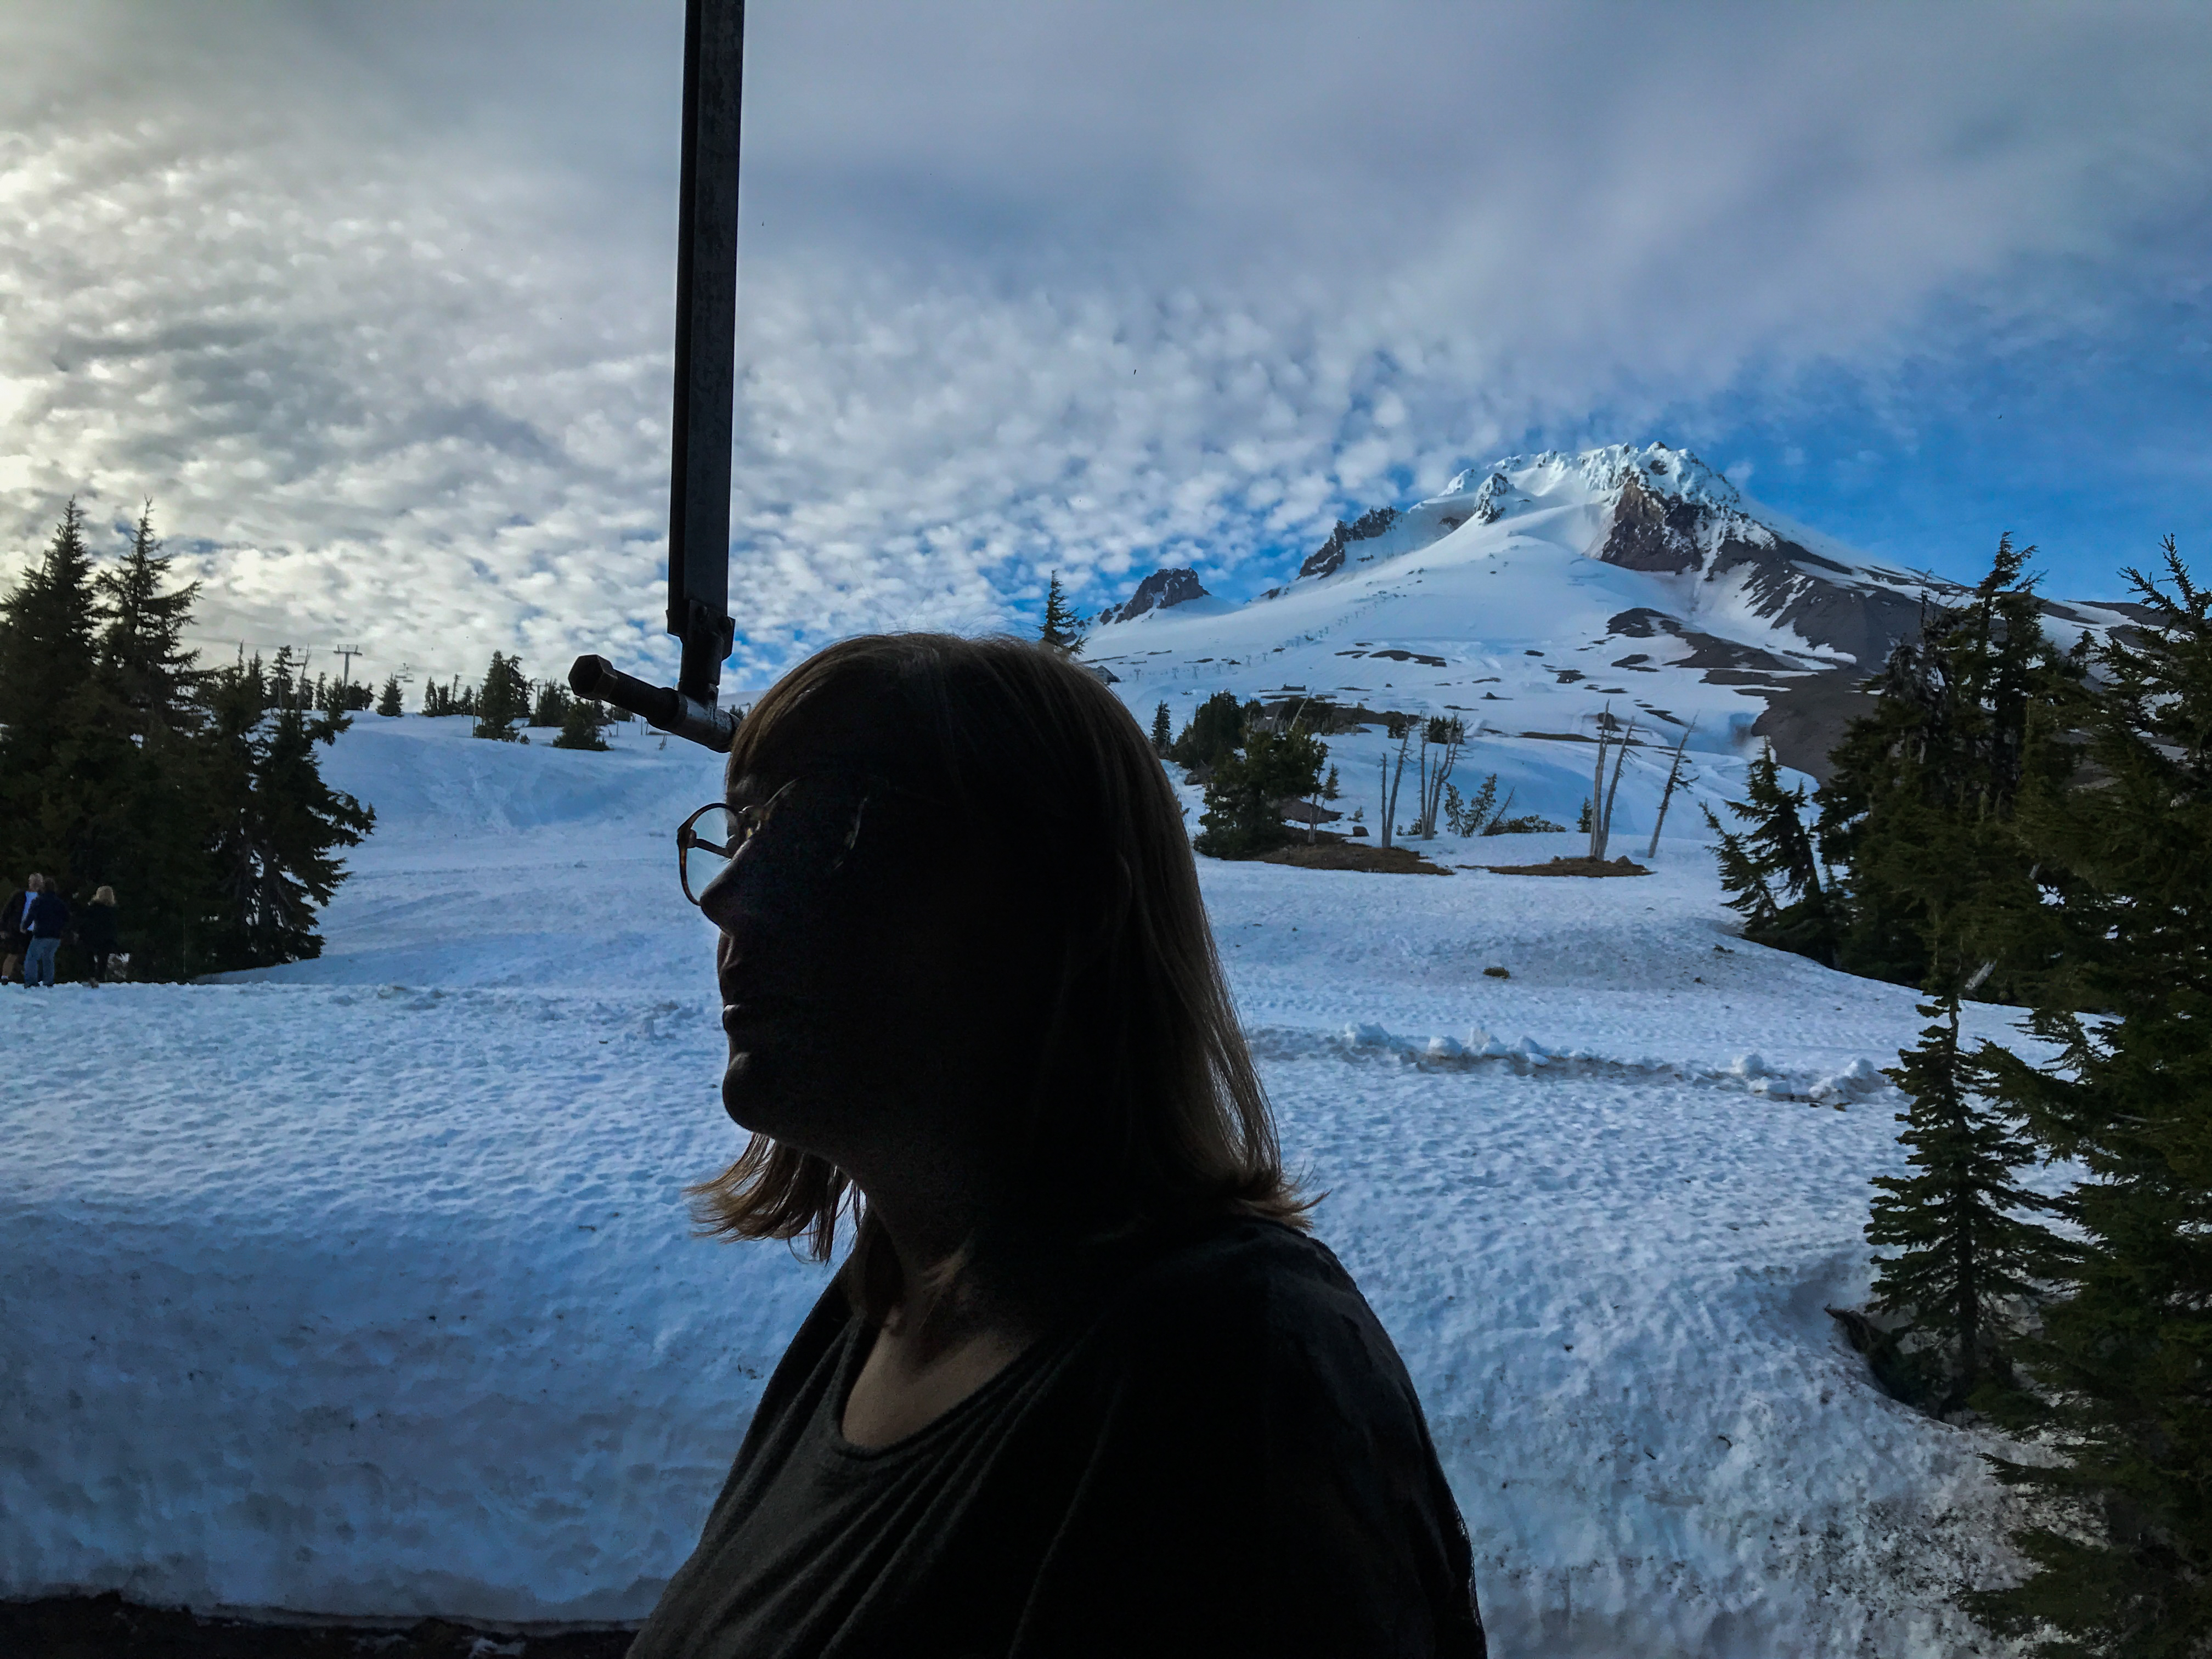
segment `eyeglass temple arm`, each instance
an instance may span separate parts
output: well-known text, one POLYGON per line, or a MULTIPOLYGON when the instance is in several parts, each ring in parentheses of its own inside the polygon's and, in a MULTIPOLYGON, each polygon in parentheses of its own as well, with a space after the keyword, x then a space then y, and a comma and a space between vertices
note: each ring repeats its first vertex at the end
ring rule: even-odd
POLYGON ((587 655, 576 658, 569 674, 569 688, 578 696, 599 701, 641 717, 656 727, 722 753, 732 746, 738 718, 733 711, 699 701, 675 688, 654 686, 617 670, 605 657, 587 655))

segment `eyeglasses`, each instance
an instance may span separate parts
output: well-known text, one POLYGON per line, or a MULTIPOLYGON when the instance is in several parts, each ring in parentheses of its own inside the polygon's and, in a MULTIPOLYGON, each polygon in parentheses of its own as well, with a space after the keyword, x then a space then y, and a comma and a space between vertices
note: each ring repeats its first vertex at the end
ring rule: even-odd
POLYGON ((792 860, 792 873, 801 878, 827 878, 840 872, 855 849, 866 810, 877 795, 895 794, 926 799, 872 775, 803 775, 784 784, 763 803, 738 806, 719 801, 700 807, 677 830, 680 882, 687 899, 696 906, 710 884, 775 823, 777 857, 792 860))

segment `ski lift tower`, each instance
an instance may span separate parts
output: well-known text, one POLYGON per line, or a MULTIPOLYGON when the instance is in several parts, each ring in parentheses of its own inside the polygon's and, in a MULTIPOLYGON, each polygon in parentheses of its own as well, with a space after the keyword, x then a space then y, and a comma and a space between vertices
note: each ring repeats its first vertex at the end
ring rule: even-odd
POLYGON ((734 625, 728 609, 730 491, 734 369, 736 275, 744 0, 687 0, 668 542, 667 631, 682 643, 677 685, 655 686, 619 672, 602 655, 578 657, 568 675, 572 691, 640 715, 657 728, 725 752, 733 743, 736 716, 719 705, 720 672, 733 646, 734 625))

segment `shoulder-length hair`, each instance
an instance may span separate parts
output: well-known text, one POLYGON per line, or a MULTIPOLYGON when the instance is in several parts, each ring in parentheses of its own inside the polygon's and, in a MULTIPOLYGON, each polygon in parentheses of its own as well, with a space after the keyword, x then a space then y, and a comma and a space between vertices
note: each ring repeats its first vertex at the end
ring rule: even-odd
MULTIPOLYGON (((1204 908, 1182 811, 1146 736, 1102 681, 1050 648, 1016 640, 915 633, 857 637, 828 647, 791 670, 742 720, 729 760, 729 781, 793 756, 793 714, 817 700, 866 710, 866 766, 931 800, 931 856, 913 862, 908 878, 960 881, 962 899, 994 920, 1007 998, 1025 1000, 1036 1016, 1003 1130, 1023 1188, 1017 1228, 1026 1250, 1077 1253, 1207 1216, 1261 1216, 1303 1227, 1309 1206, 1283 1168, 1271 1109, 1243 1036, 1204 908)), ((756 1133, 734 1164, 691 1191, 703 1230, 732 1238, 800 1240, 809 1259, 830 1260, 840 1214, 850 1209, 860 1226, 842 1279, 857 1310, 879 1320, 902 1295, 896 1261, 844 1171, 821 1158, 756 1133)))

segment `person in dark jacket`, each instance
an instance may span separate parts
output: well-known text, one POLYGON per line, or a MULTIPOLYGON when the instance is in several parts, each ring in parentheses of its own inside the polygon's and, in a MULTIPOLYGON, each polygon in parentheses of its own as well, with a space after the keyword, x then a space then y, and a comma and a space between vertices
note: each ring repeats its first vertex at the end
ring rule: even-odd
POLYGON ((694 1192, 702 1221, 731 1238, 804 1241, 818 1261, 848 1237, 851 1250, 769 1378, 698 1543, 631 1647, 629 1659, 1481 1659, 1469 1540, 1406 1366, 1349 1273, 1310 1230, 1312 1205, 1282 1166, 1272 1114, 1220 970, 1179 805, 1142 730, 1103 684, 1055 652, 1022 641, 910 635, 847 640, 799 665, 755 705, 738 730, 725 793, 678 830, 679 878, 718 933, 726 1113, 752 1135, 736 1163, 694 1192))
POLYGON ((78 943, 87 953, 90 963, 89 982, 96 988, 108 978, 110 960, 117 941, 115 915, 116 896, 112 885, 103 884, 97 888, 78 921, 78 943))
POLYGON ((43 884, 27 903, 23 924, 31 939, 24 959, 24 985, 53 987, 55 958, 64 936, 68 933, 71 909, 57 885, 43 884))
POLYGON ((16 890, 0 909, 0 953, 4 953, 4 962, 0 962, 0 982, 20 982, 20 969, 30 940, 24 925, 24 914, 29 902, 41 885, 41 878, 34 872, 27 877, 25 887, 16 890))

